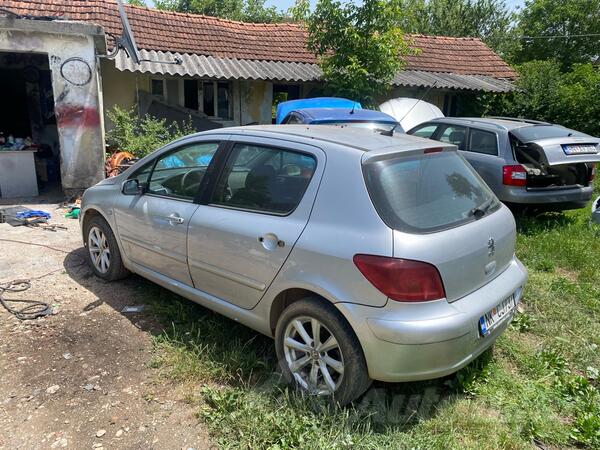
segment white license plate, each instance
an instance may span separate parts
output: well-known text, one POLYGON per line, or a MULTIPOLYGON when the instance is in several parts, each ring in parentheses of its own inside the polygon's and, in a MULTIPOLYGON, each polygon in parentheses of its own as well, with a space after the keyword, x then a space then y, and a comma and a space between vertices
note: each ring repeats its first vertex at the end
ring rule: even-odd
POLYGON ((479 329, 481 336, 485 336, 491 332, 496 327, 508 317, 509 317, 516 306, 514 295, 511 295, 489 311, 479 318, 479 329))
POLYGON ((587 144, 571 144, 567 145, 562 145, 563 150, 566 155, 594 154, 598 153, 598 149, 595 145, 587 144))

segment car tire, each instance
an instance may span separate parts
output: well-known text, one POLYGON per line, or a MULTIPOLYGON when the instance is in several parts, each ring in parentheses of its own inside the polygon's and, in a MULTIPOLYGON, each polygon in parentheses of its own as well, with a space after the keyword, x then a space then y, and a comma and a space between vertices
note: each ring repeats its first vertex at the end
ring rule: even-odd
POLYGON ((113 232, 106 220, 100 216, 95 216, 85 222, 84 232, 87 257, 89 264, 96 276, 108 281, 114 281, 125 278, 130 273, 123 264, 119 248, 113 232))
POLYGON ((367 390, 372 381, 369 376, 362 348, 353 330, 341 314, 326 300, 314 296, 294 302, 283 311, 276 326, 275 341, 277 356, 284 378, 293 386, 312 395, 327 396, 335 403, 343 406, 355 400, 367 390), (315 346, 314 333, 315 320, 319 324, 316 328, 319 336, 315 346), (334 341, 337 345, 331 348, 334 341), (341 367, 342 373, 338 372, 341 367), (297 328, 302 327, 303 331, 297 328))

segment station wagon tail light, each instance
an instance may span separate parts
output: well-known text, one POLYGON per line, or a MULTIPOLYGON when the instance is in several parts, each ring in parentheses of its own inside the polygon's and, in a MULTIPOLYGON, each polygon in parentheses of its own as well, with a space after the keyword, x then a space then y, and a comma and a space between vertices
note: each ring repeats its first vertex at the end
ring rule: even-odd
POLYGON ((503 184, 510 186, 526 186, 527 180, 527 173, 525 169, 522 165, 510 165, 508 166, 503 166, 503 184))
POLYGON ((392 300, 403 302, 422 302, 440 299, 445 297, 445 291, 441 277, 436 267, 428 263, 412 260, 361 254, 356 254, 353 259, 355 265, 370 283, 381 292, 392 300))

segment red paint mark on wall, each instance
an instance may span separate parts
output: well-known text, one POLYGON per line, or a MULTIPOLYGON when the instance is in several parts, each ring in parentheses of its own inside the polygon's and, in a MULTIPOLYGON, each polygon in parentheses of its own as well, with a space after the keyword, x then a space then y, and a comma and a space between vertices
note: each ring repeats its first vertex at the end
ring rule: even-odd
POLYGON ((64 104, 56 107, 55 110, 58 126, 61 128, 74 127, 95 128, 100 125, 100 117, 97 109, 76 105, 64 104))

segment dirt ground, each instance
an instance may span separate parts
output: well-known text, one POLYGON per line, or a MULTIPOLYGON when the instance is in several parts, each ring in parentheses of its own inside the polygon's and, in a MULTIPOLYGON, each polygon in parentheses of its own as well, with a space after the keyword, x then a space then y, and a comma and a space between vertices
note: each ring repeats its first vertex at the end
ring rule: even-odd
POLYGON ((84 260, 85 253, 81 242, 78 220, 63 218, 64 210, 57 209, 58 203, 35 204, 23 201, 18 204, 34 209, 41 209, 52 214, 51 223, 65 225, 69 230, 48 231, 0 224, 0 283, 26 278, 31 280, 31 290, 17 294, 5 293, 6 297, 38 299, 51 303, 56 314, 31 321, 20 321, 0 307, 0 449, 197 449, 213 447, 209 437, 190 406, 184 402, 177 386, 162 382, 148 364, 151 358, 151 336, 159 328, 147 313, 122 313, 124 305, 140 305, 142 292, 138 287, 147 281, 134 277, 115 284, 104 283, 93 275, 84 260), (55 249, 31 245, 45 244, 55 249))

